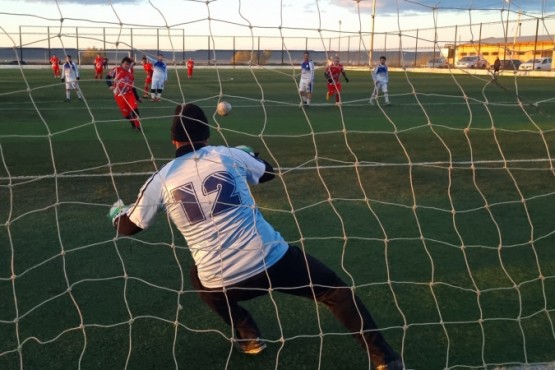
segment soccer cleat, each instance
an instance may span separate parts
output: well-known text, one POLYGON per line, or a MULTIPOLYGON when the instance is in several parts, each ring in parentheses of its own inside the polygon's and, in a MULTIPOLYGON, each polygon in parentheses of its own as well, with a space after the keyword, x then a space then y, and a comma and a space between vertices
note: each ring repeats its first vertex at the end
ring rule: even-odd
POLYGON ((389 102, 390 101, 386 102, 385 103, 386 106, 390 106, 392 104, 389 102))
POLYGON ((69 100, 71 99, 65 99, 64 102, 66 102, 66 103, 71 101, 69 100))
POLYGON ((150 96, 146 93, 144 94, 143 95, 144 98, 148 98, 150 96))
POLYGON ((403 363, 401 359, 397 359, 397 360, 392 361, 384 365, 378 365, 376 369, 377 370, 404 370, 405 368, 403 363))
POLYGON ((240 352, 244 354, 252 355, 256 355, 263 351, 266 347, 266 344, 258 338, 253 340, 248 340, 236 339, 234 343, 235 348, 240 352))
POLYGON ((374 100, 373 98, 370 98, 369 103, 371 105, 375 105, 374 100))

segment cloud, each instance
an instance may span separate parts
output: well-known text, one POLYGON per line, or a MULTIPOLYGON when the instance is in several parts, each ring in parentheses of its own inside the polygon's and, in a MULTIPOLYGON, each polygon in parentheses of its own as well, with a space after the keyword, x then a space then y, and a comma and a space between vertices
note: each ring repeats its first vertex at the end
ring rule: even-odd
MULTIPOLYGON (((87 0, 86 2, 77 0, 57 0, 58 3, 63 4, 68 4, 91 5, 109 5, 110 3, 115 4, 126 4, 141 3, 145 0, 87 0)), ((30 3, 52 3, 52 0, 21 0, 19 1, 30 3)))
MULTIPOLYGON (((434 8, 444 12, 448 11, 475 10, 490 11, 506 9, 510 6, 512 10, 516 11, 520 10, 536 14, 550 13, 555 11, 555 3, 542 0, 386 0, 375 0, 376 12, 384 15, 420 13, 428 13, 434 8)), ((373 0, 340 0, 339 3, 343 6, 349 6, 358 5, 362 11, 369 12, 374 2, 373 0)))

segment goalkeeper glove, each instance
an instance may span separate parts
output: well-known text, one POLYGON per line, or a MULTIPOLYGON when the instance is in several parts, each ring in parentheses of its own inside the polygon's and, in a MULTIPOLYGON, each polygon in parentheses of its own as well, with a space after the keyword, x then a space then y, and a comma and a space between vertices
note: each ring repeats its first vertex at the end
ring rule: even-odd
POLYGON ((255 153, 252 147, 251 147, 244 145, 238 145, 240 146, 236 146, 235 148, 243 151, 254 157, 258 157, 258 154, 260 153, 255 153))
POLYGON ((63 83, 65 82, 65 78, 61 78, 60 80, 62 84, 63 83))
POLYGON ((346 77, 344 77, 346 82, 349 83, 349 79, 346 77))
POLYGON ((111 221, 113 226, 115 221, 115 220, 121 216, 125 213, 130 209, 130 206, 126 206, 122 200, 118 199, 112 206, 107 216, 111 221))
POLYGON ((80 80, 80 77, 75 78, 78 80, 80 80))

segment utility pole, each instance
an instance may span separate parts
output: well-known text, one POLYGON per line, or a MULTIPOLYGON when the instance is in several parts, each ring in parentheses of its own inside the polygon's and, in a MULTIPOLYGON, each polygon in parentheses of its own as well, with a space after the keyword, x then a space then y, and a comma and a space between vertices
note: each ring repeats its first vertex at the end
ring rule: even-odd
POLYGON ((503 58, 505 61, 507 58, 508 36, 509 18, 510 12, 511 0, 505 0, 508 4, 506 22, 504 40, 504 45, 505 43, 503 58))
POLYGON ((371 30, 370 50, 369 55, 369 65, 371 68, 372 64, 374 44, 374 34, 375 16, 376 0, 371 0, 373 1, 372 6, 371 21, 372 19, 371 30))

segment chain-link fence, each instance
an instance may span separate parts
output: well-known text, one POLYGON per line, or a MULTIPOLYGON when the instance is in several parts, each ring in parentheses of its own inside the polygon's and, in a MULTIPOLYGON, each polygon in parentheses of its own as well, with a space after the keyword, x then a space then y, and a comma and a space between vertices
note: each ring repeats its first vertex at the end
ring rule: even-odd
POLYGON ((324 37, 313 30, 305 37, 192 35, 179 28, 81 27, 19 26, 19 32, 0 36, 0 63, 47 64, 52 53, 61 56, 70 54, 81 64, 90 64, 98 52, 114 63, 126 55, 139 59, 144 55, 164 54, 165 58, 181 65, 190 57, 199 65, 288 65, 301 63, 305 49, 310 51, 312 60, 319 65, 326 64, 332 56, 338 55, 344 65, 363 66, 373 63, 382 55, 386 56, 391 67, 423 67, 432 58, 444 57, 449 64, 454 64, 462 55, 482 55, 491 64, 496 57, 525 61, 530 58, 552 56, 554 48, 552 32, 555 28, 555 20, 526 17, 519 13, 504 21, 433 28, 371 33, 327 32, 334 36, 324 37))

